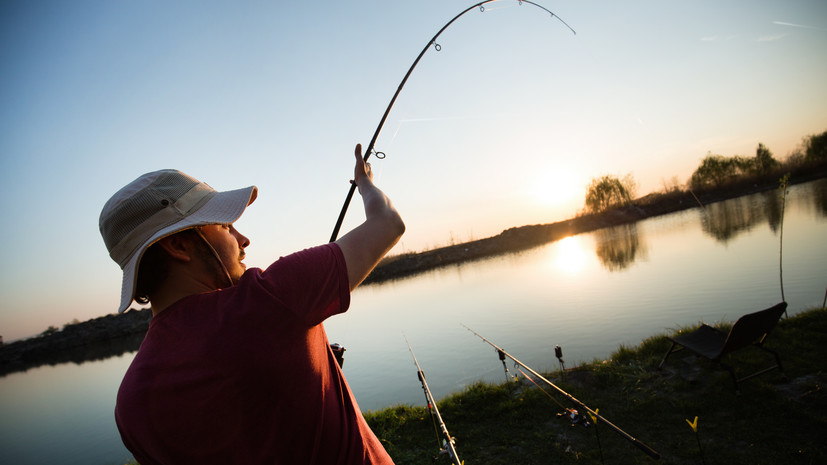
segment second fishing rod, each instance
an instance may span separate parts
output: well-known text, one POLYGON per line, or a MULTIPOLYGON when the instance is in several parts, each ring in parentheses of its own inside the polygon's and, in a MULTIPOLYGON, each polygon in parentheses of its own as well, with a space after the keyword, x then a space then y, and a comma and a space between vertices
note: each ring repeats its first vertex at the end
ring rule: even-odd
POLYGON ((568 393, 541 375, 530 367, 521 362, 513 356, 492 342, 470 328, 463 324, 462 326, 485 342, 493 347, 501 358, 504 356, 509 358, 517 364, 564 396, 570 401, 577 405, 581 409, 587 412, 593 417, 609 427, 626 439, 642 451, 654 459, 660 459, 660 454, 646 444, 630 435, 590 408, 585 404, 568 393))

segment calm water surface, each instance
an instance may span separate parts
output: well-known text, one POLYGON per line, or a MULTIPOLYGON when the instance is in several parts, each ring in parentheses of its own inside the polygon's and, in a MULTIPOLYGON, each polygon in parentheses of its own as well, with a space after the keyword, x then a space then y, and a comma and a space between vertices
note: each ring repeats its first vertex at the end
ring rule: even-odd
MULTIPOLYGON (((441 398, 478 380, 504 381, 502 366, 493 350, 460 325, 468 325, 537 370, 559 368, 552 348, 561 345, 566 366, 607 357, 621 345, 635 345, 648 336, 700 322, 734 321, 741 315, 782 301, 779 274, 779 236, 781 232, 781 207, 777 192, 768 192, 628 225, 576 236, 520 253, 430 272, 417 277, 358 289, 354 294, 350 311, 325 323, 330 340, 346 346, 344 371, 363 411, 400 403, 422 405, 424 398, 404 336, 410 341, 435 396, 441 398)), ((0 464, 123 464, 130 456, 121 444, 112 417, 116 391, 133 353, 101 361, 39 368, 0 378, 0 464)), ((823 303, 827 281, 827 182, 819 181, 790 188, 783 220, 783 290, 791 314, 823 303)))

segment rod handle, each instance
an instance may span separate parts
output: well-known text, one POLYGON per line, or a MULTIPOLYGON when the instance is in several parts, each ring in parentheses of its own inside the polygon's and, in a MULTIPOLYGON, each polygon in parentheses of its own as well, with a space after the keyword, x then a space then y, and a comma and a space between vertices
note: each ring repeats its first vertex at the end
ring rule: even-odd
POLYGON ((654 459, 658 460, 660 458, 660 454, 644 443, 636 439, 632 438, 632 443, 642 451, 654 459))
POLYGON ((339 232, 350 203, 354 194, 356 187, 355 183, 351 185, 341 210, 329 242, 334 242, 337 240, 339 232))
MULTIPOLYGON (((335 226, 329 241, 331 243, 336 241, 342 224, 350 203, 357 187, 356 183, 352 181, 349 190, 339 215, 335 226)), ((366 151, 363 156, 363 159, 366 163, 373 150, 375 140, 379 132, 379 128, 374 135, 366 151)))

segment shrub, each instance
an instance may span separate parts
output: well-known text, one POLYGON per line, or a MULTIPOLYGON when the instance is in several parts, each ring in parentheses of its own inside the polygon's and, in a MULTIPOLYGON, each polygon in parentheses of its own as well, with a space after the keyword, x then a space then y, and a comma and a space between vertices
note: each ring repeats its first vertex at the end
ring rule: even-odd
POLYGON ((759 143, 757 150, 756 148, 755 167, 754 167, 757 174, 766 174, 780 167, 780 163, 773 156, 769 149, 765 147, 762 143, 759 143))
POLYGON ((823 161, 827 160, 827 131, 826 131, 818 135, 810 136, 806 143, 805 160, 809 162, 823 161))
POLYGON ((702 160, 701 164, 692 175, 690 179, 690 186, 694 189, 709 187, 717 187, 722 185, 736 176, 738 171, 735 158, 729 158, 708 152, 706 157, 702 160))

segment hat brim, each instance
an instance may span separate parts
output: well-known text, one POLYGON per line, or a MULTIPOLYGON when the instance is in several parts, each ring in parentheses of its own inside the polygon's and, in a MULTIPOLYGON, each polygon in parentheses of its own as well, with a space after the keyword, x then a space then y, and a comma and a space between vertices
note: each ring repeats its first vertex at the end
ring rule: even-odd
POLYGON ((218 192, 196 211, 177 222, 160 230, 148 239, 129 260, 123 269, 123 275, 121 297, 118 313, 123 313, 133 303, 136 286, 137 268, 144 253, 152 244, 165 237, 184 230, 199 226, 211 224, 227 224, 235 222, 243 213, 248 205, 252 204, 257 196, 257 189, 254 185, 246 188, 222 192, 218 192))

